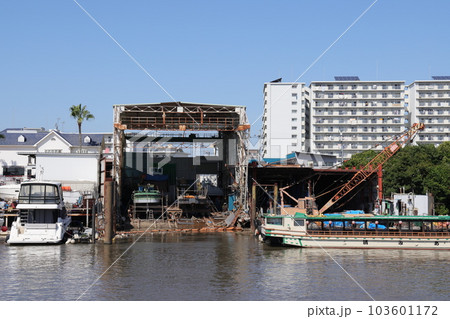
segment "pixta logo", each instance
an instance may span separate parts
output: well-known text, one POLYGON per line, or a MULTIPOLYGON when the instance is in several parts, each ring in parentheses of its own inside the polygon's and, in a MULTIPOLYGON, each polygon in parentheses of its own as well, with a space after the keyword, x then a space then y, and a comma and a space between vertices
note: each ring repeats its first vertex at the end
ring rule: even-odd
POLYGON ((170 137, 160 136, 151 136, 154 131, 144 130, 137 133, 127 140, 127 148, 129 151, 125 154, 127 166, 133 166, 136 170, 144 171, 148 168, 156 167, 158 170, 170 162, 173 156, 181 156, 192 157, 193 165, 196 166, 201 165, 202 160, 211 161, 225 161, 229 165, 236 165, 237 161, 237 144, 235 139, 229 139, 225 140, 221 139, 207 138, 195 138, 190 142, 181 143, 170 137), (182 150, 179 144, 184 145, 182 150))
POLYGON ((128 146, 131 151, 126 153, 126 163, 133 163, 133 153, 139 154, 140 152, 143 156, 136 156, 136 163, 135 167, 137 170, 144 171, 144 163, 146 162, 146 166, 153 168, 155 159, 163 157, 157 164, 156 168, 161 169, 165 165, 170 162, 171 156, 173 149, 165 148, 164 147, 166 143, 170 142, 171 138, 167 137, 151 136, 149 130, 144 130, 131 137, 127 142, 128 146), (147 159, 144 162, 144 155, 147 159))

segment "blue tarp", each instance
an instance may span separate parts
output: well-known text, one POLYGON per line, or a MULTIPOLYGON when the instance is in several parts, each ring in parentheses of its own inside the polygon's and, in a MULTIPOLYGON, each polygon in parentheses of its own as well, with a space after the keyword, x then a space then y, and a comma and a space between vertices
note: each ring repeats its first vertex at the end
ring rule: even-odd
POLYGON ((148 181, 164 181, 168 180, 168 175, 152 175, 146 174, 145 179, 143 180, 148 181))

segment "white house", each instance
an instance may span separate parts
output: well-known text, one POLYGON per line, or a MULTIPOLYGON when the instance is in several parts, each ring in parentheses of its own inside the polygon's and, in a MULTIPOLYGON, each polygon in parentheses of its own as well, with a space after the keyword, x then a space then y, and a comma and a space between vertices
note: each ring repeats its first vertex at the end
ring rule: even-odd
POLYGON ((0 133, 5 137, 0 139, 0 151, 1 175, 4 179, 11 177, 35 178, 39 180, 59 181, 77 191, 94 191, 98 185, 99 175, 99 158, 103 151, 111 149, 112 141, 112 134, 98 133, 82 133, 81 152, 78 133, 64 133, 54 130, 47 131, 43 129, 25 129, 6 129, 0 133))

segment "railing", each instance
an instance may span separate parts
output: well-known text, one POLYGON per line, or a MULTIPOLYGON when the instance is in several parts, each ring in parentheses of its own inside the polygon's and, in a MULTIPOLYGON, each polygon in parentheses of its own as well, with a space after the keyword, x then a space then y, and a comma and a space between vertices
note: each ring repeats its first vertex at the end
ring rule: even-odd
POLYGON ((19 204, 59 204, 60 200, 59 196, 39 195, 19 195, 18 202, 19 200, 19 204))
POLYGON ((306 234, 313 236, 332 236, 353 237, 357 236, 358 237, 416 237, 420 238, 435 237, 450 237, 450 230, 436 231, 402 231, 394 230, 392 231, 380 230, 362 231, 356 230, 340 231, 328 230, 308 230, 306 234))

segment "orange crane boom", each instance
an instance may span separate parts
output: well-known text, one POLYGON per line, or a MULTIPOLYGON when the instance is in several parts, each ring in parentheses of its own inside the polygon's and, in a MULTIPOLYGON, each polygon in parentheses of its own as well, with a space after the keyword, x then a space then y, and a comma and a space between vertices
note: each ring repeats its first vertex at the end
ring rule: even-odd
POLYGON ((424 129, 425 125, 422 123, 415 123, 410 129, 406 131, 398 138, 378 154, 366 165, 353 176, 352 179, 342 186, 340 190, 319 210, 319 214, 323 214, 327 210, 334 204, 354 189, 376 171, 380 165, 382 165, 407 143, 414 138, 419 131, 424 129))

